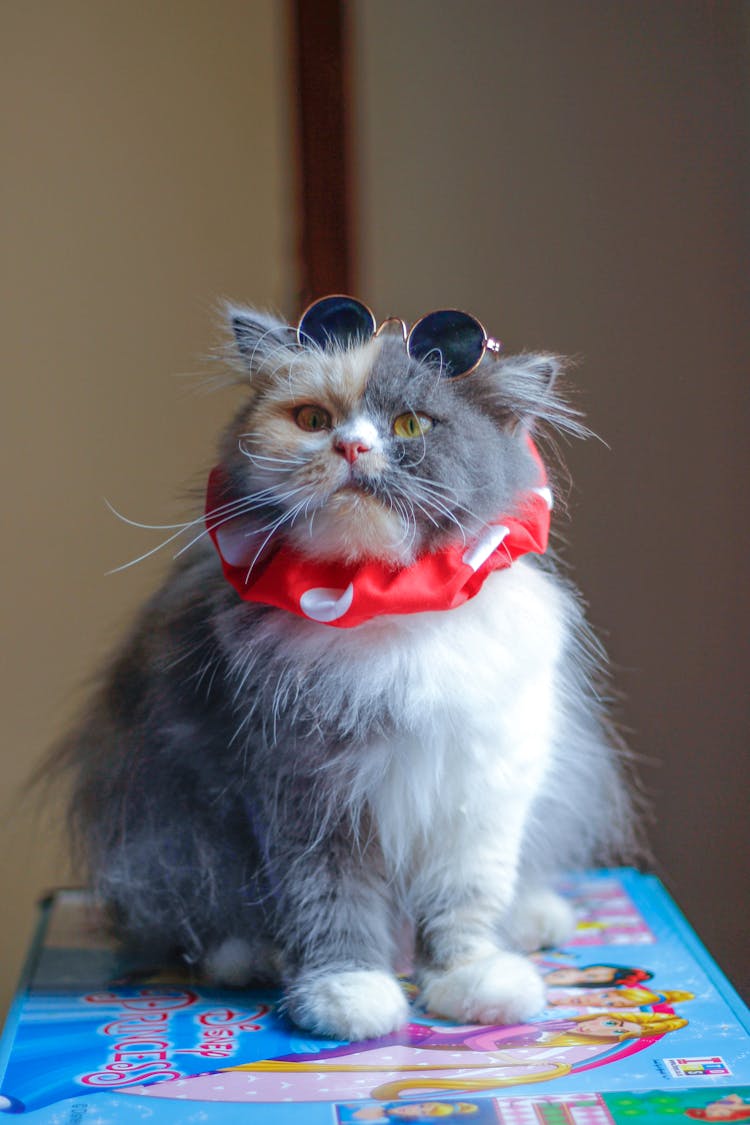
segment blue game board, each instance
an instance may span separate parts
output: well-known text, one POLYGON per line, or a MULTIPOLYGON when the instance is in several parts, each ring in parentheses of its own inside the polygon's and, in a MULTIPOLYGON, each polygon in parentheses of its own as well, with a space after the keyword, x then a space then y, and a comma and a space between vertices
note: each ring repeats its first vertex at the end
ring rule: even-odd
POLYGON ((577 910, 578 929, 568 946, 535 956, 548 984, 548 1006, 533 1022, 517 1027, 459 1027, 421 1011, 416 990, 407 979, 403 985, 413 1002, 409 1026, 386 1038, 351 1044, 307 1036, 282 1017, 275 992, 214 990, 188 978, 180 969, 157 969, 126 959, 109 938, 85 892, 60 891, 44 905, 39 931, 0 1049, 0 1109, 46 1125, 202 1122, 326 1125, 461 1118, 479 1125, 607 1125, 661 1120, 750 1120, 750 1014, 656 879, 627 870, 593 872, 567 880, 562 888, 577 910))

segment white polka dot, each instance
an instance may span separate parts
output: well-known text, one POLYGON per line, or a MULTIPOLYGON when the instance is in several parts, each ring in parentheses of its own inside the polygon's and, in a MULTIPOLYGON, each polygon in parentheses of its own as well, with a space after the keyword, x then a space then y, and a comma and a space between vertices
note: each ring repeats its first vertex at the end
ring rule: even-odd
POLYGON ((542 497, 548 509, 553 510, 553 498, 551 490, 548 486, 541 486, 533 489, 533 492, 542 497))
POLYGON ((484 563, 502 542, 509 532, 509 528, 504 525, 495 525, 486 529, 474 546, 469 549, 463 556, 463 562, 469 566, 475 571, 484 563))
POLYGON ((217 528, 215 533, 221 555, 226 562, 233 566, 249 565, 258 550, 255 541, 251 536, 251 529, 249 523, 241 518, 231 521, 225 522, 222 526, 217 528))
POLYGON ((323 623, 328 623, 341 618, 347 613, 352 604, 355 589, 351 583, 345 590, 325 588, 315 588, 305 591, 300 598, 300 607, 305 615, 313 620, 323 623))

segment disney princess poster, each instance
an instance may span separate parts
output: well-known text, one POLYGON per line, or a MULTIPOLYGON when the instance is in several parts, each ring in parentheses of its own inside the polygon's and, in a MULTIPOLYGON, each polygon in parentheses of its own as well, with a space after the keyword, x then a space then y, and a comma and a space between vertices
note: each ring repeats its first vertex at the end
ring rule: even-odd
POLYGON ((580 923, 567 947, 535 955, 548 987, 547 1007, 531 1022, 516 1026, 456 1026, 421 1009, 417 991, 406 978, 403 985, 413 1004, 409 1024, 388 1037, 356 1043, 331 1042, 307 1035, 286 1021, 272 992, 213 990, 174 971, 128 962, 104 934, 82 892, 61 892, 45 906, 39 937, 2 1043, 0 1110, 49 1125, 78 1120, 184 1122, 210 1110, 210 1120, 314 1125, 460 1118, 477 1122, 584 1122, 588 1125, 638 1119, 638 1106, 651 1106, 641 1119, 750 1120, 750 1015, 656 879, 628 870, 594 872, 566 881, 564 887, 580 923))

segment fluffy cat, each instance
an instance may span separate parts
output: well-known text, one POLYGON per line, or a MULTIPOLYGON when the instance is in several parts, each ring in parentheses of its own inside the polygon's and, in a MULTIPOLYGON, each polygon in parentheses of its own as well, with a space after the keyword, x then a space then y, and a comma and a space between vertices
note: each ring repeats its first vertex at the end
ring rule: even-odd
MULTIPOLYGON (((632 841, 630 804, 599 690, 601 654, 589 635, 578 598, 548 558, 528 555, 490 574, 475 596, 452 609, 378 615, 350 629, 238 597, 211 542, 195 532, 196 540, 178 560, 115 655, 83 719, 57 755, 72 775, 71 821, 95 889, 111 909, 119 934, 159 958, 178 952, 224 984, 283 982, 286 1010, 304 1028, 335 1038, 359 1039, 388 1033, 407 1020, 407 1004, 395 974, 401 931, 411 926, 421 1002, 435 1014, 467 1022, 522 1022, 543 1006, 543 985, 523 952, 565 939, 573 924, 570 909, 549 887, 558 871, 620 853, 632 841)), ((208 517, 219 546, 248 572, 260 572, 281 544, 311 565, 378 563, 394 574, 449 547, 471 545, 499 515, 513 515, 522 496, 539 485, 539 469, 528 436, 544 425, 576 431, 579 424, 556 390, 558 360, 548 355, 497 356, 488 351, 470 377, 443 379, 435 362, 411 358, 398 331, 343 347, 303 346, 284 323, 251 309, 228 308, 246 400, 219 442, 220 490, 208 517)))

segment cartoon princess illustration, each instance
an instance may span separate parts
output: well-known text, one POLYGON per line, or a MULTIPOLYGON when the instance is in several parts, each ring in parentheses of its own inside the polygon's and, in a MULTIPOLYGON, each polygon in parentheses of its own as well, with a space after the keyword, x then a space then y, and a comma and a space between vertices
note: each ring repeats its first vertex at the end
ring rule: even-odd
POLYGON ((689 1118, 696 1120, 711 1121, 750 1122, 750 1102, 736 1093, 730 1093, 711 1103, 702 1108, 689 1108, 685 1110, 685 1115, 689 1118))
POLYGON ((694 994, 686 991, 672 990, 657 992, 640 987, 565 992, 565 993, 548 998, 547 1004, 551 1007, 563 1007, 612 1008, 625 1009, 650 1007, 657 1004, 674 1004, 694 999, 694 994))
POLYGON ((243 1101, 352 1101, 369 1099, 392 1103, 410 1097, 443 1097, 541 1082, 565 1076, 578 1067, 595 1064, 614 1051, 627 1051, 629 1042, 648 1041, 685 1027, 688 1021, 668 1012, 629 1012, 595 1012, 523 1025, 454 1027, 413 1023, 387 1037, 246 1063, 162 1085, 134 1087, 127 1092, 144 1096, 243 1101))
POLYGON ((598 988, 605 984, 614 987, 633 987, 653 978, 653 973, 647 970, 608 964, 593 964, 586 966, 564 965, 554 967, 543 973, 547 987, 556 988, 561 987, 598 988))
POLYGON ((433 1101, 429 1102, 414 1102, 385 1106, 366 1106, 351 1112, 352 1121, 368 1122, 372 1125, 385 1125, 392 1121, 408 1121, 417 1123, 452 1117, 467 1118, 478 1113, 479 1109, 477 1103, 433 1101))
POLYGON ((688 1021, 671 1013, 653 1012, 629 1012, 625 1017, 596 1013, 509 1027, 445 1028, 410 1025, 409 1031, 420 1046, 441 1047, 452 1050, 491 1051, 496 1048, 561 1047, 607 1043, 613 1045, 623 1040, 662 1035, 686 1026, 688 1021))

